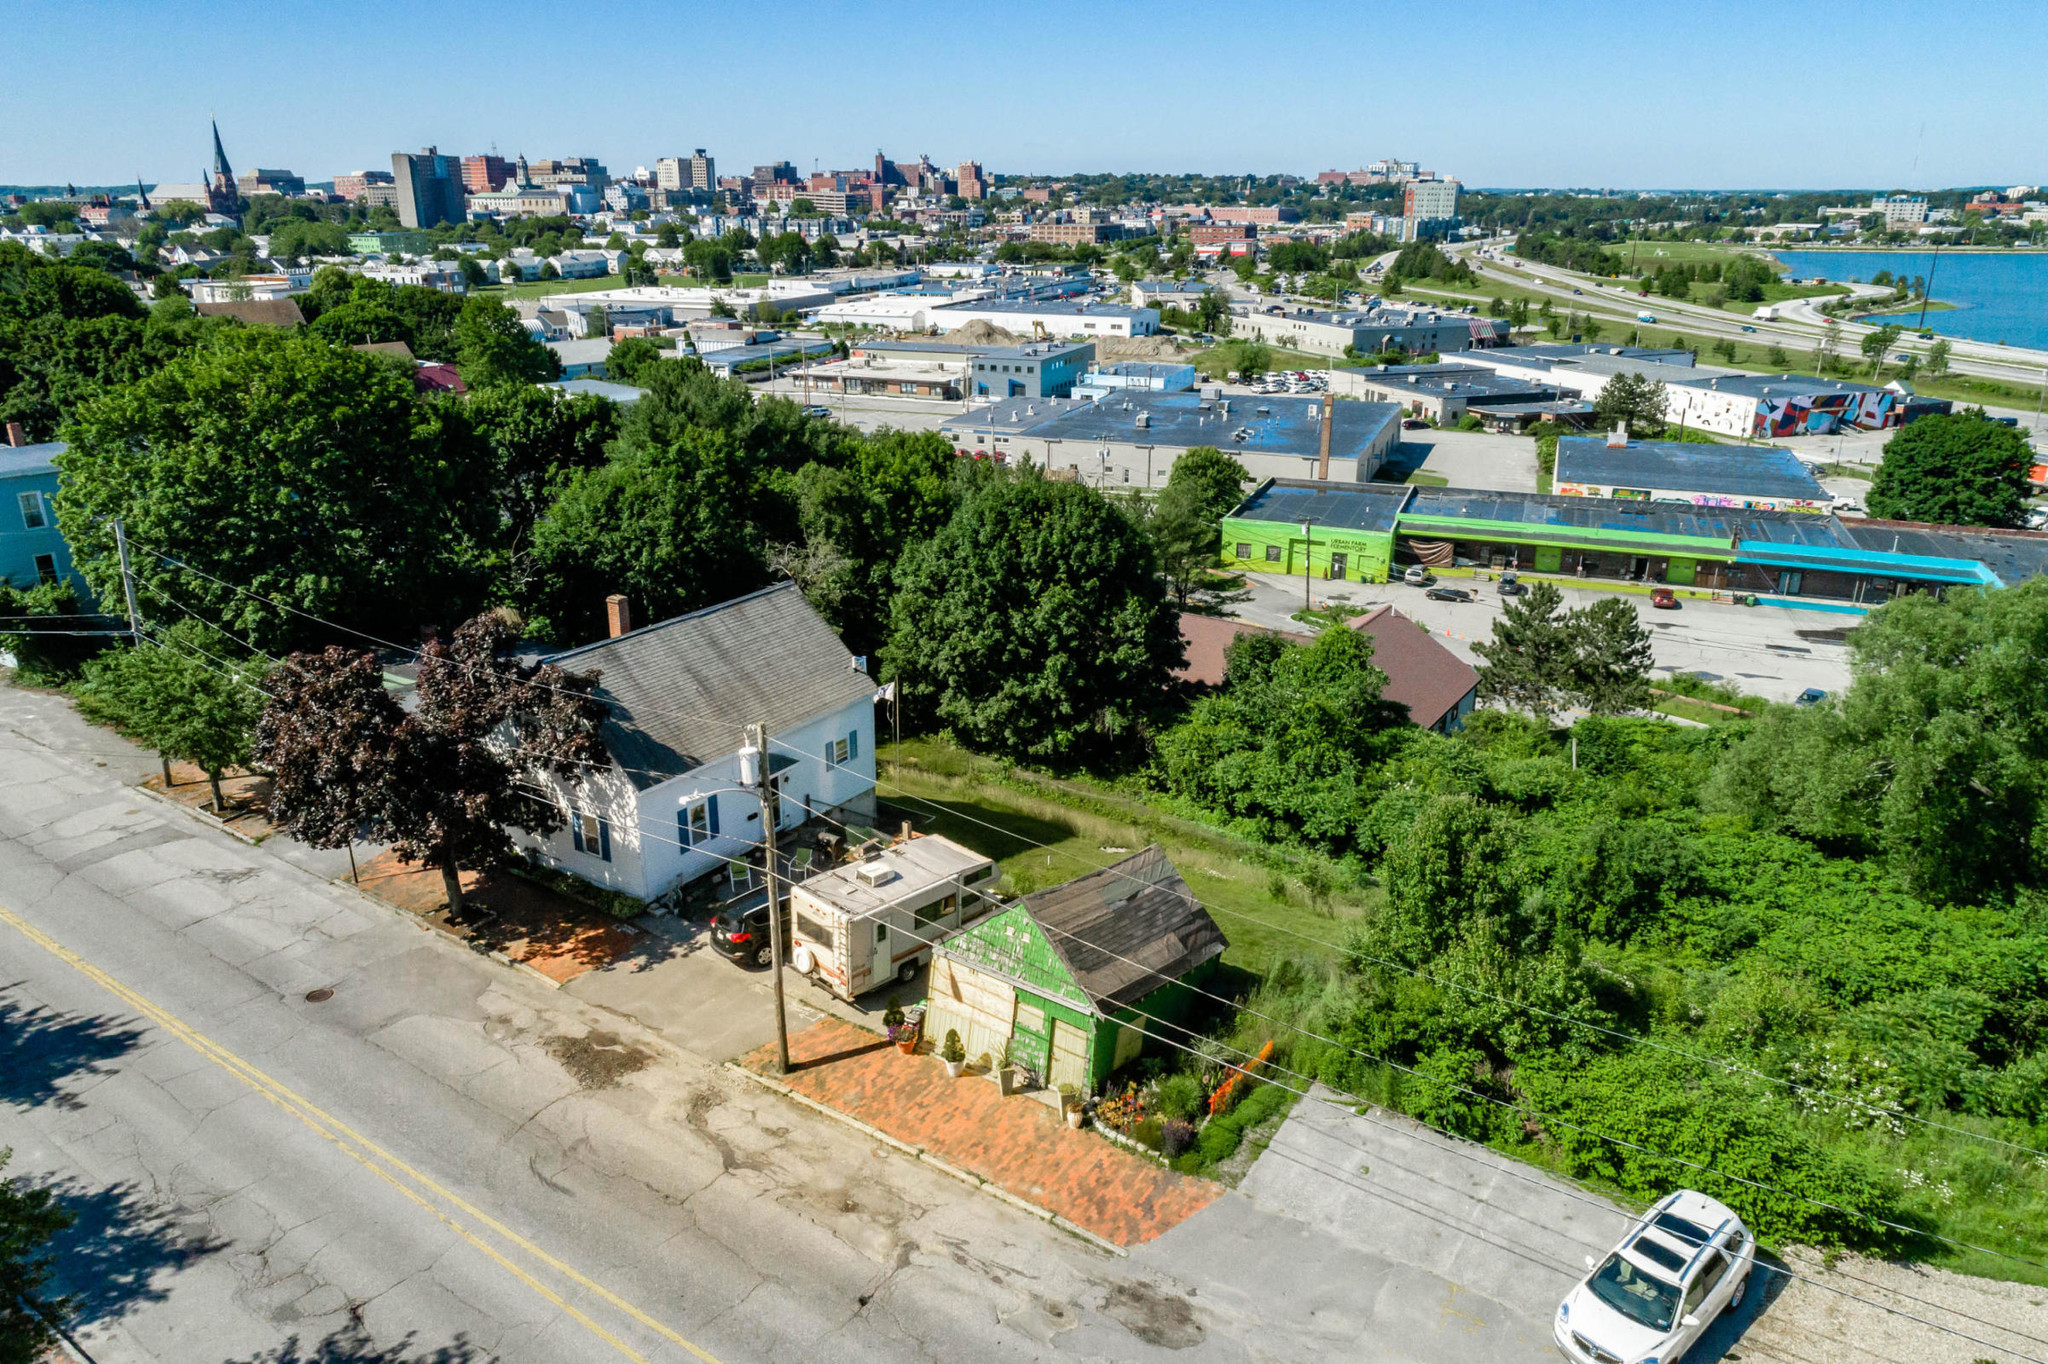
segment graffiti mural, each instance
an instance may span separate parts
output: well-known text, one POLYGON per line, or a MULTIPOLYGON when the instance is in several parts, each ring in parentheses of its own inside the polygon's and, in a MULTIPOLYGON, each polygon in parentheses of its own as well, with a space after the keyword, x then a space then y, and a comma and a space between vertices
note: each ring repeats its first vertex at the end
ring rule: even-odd
POLYGON ((1760 399, 1753 421, 1753 435, 1766 438, 1832 434, 1845 427, 1858 430, 1878 430, 1897 425, 1902 417, 1897 394, 1887 389, 1869 392, 1812 394, 1760 399))

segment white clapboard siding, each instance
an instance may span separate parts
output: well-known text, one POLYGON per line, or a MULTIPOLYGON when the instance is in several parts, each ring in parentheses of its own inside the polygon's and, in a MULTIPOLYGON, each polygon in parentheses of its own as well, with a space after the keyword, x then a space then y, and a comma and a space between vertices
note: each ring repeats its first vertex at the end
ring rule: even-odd
POLYGON ((958 1029, 970 1063, 978 1061, 983 1054, 998 1058, 1011 1033, 1016 1005, 1015 990, 1008 985, 940 955, 932 961, 926 1034, 936 1046, 943 1043, 946 1029, 958 1029))
POLYGON ((1072 1084, 1077 1091, 1086 1091, 1089 1080, 1088 1049, 1089 1036, 1088 1032, 1056 1016, 1052 1021, 1051 1070, 1050 1078, 1051 1085, 1072 1084))

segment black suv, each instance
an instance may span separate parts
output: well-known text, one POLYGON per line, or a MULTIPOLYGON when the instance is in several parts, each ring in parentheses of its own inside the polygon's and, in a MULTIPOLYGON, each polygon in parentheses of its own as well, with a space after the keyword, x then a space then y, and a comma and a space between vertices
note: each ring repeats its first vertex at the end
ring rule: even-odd
MULTIPOLYGON (((767 906, 764 902, 744 910, 732 909, 722 910, 714 916, 711 926, 711 941, 716 950, 733 960, 765 969, 771 964, 770 929, 767 906)), ((785 904, 783 919, 785 952, 789 943, 789 915, 785 904)))

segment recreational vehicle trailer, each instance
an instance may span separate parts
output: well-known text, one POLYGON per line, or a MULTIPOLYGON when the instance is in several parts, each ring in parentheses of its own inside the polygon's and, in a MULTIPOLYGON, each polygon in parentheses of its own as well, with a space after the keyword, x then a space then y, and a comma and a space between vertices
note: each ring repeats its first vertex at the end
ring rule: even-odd
POLYGON ((942 836, 926 835, 903 840, 860 863, 839 867, 791 886, 793 967, 846 1001, 885 984, 907 982, 931 956, 931 945, 998 907, 989 895, 999 873, 994 861, 942 836))

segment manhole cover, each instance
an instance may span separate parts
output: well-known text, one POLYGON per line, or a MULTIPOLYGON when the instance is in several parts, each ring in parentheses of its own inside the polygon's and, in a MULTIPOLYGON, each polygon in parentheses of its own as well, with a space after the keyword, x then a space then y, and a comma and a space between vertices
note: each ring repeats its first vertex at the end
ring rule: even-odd
POLYGON ((318 1003, 325 1002, 333 997, 334 991, 327 987, 320 987, 308 992, 304 997, 307 1002, 318 1003))

